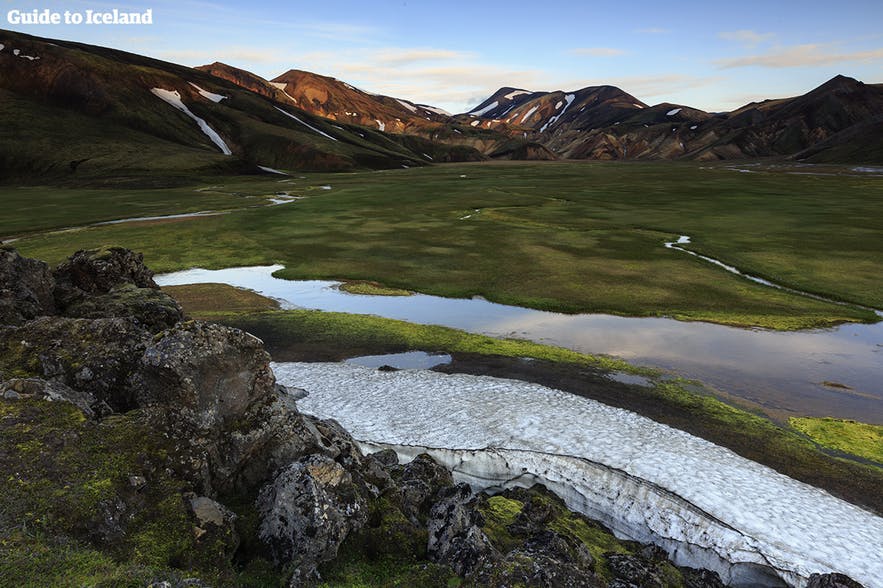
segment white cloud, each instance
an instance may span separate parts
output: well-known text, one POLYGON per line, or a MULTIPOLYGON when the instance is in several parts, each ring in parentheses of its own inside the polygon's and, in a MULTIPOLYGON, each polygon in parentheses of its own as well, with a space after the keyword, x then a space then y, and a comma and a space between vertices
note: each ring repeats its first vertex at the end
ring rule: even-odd
POLYGON ((624 50, 615 48, 599 47, 593 47, 591 48, 575 48, 568 51, 568 53, 576 55, 585 55, 598 57, 615 56, 622 55, 628 52, 624 50))
POLYGON ((761 33, 751 30, 738 30, 734 31, 722 32, 718 33, 718 37, 722 39, 739 43, 746 47, 753 48, 766 41, 775 37, 775 33, 761 33))
POLYGON ((788 47, 776 47, 765 53, 737 58, 716 60, 715 64, 722 69, 746 67, 786 68, 819 66, 845 62, 865 62, 883 60, 883 48, 872 50, 847 53, 833 53, 831 44, 805 44, 788 47))

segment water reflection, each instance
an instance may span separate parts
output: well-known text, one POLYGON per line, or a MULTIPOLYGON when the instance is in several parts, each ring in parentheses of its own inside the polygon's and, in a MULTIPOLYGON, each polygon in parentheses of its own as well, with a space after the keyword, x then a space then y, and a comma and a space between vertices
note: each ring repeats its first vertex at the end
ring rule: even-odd
POLYGON ((219 282, 250 289, 281 301, 283 308, 304 308, 375 315, 424 324, 437 324, 484 334, 522 338, 590 353, 614 355, 633 362, 668 369, 761 404, 781 415, 793 414, 842 417, 883 424, 883 321, 872 325, 850 324, 832 329, 792 332, 738 329, 719 325, 660 318, 632 318, 598 314, 566 315, 498 304, 478 299, 452 299, 418 294, 408 297, 359 296, 338 290, 336 281, 291 281, 274 278, 271 274, 284 266, 272 266, 212 270, 194 269, 156 277, 161 285, 219 282), (834 388, 822 385, 822 381, 841 383, 849 388, 834 388))

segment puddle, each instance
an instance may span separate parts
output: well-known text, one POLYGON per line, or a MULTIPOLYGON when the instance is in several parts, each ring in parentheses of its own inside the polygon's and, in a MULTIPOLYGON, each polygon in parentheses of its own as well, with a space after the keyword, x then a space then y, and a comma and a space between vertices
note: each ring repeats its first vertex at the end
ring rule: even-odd
POLYGON ((430 369, 437 366, 451 363, 452 357, 448 354, 432 354, 422 351, 413 351, 400 353, 354 357, 345 360, 345 363, 372 368, 378 368, 382 366, 387 366, 399 369, 430 369))
POLYGON ((605 375, 606 377, 617 382, 630 385, 636 385, 646 387, 652 387, 654 384, 653 380, 648 377, 620 372, 611 372, 605 375))
POLYGON ((583 352, 615 356, 634 363, 670 370, 731 394, 752 400, 770 408, 811 416, 831 416, 883 424, 883 364, 878 353, 883 342, 883 321, 875 324, 848 324, 832 329, 791 332, 748 330, 701 322, 685 322, 663 318, 640 318, 593 314, 567 315, 494 303, 479 299, 453 299, 417 294, 407 297, 360 296, 337 290, 337 281, 291 281, 274 278, 271 274, 283 265, 215 270, 194 269, 155 277, 160 285, 219 282, 245 288, 282 301, 282 308, 301 308, 374 315, 422 324, 435 324, 498 337, 512 336, 583 352), (868 396, 846 395, 817 385, 823 381, 838 381, 868 396))

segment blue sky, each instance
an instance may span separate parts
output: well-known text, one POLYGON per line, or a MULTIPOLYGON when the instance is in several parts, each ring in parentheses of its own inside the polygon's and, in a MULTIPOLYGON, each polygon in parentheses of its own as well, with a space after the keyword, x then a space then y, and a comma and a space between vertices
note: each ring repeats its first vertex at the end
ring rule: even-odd
POLYGON ((870 83, 883 83, 883 0, 842 0, 837 3, 783 0, 744 0, 737 3, 631 0, 612 2, 558 0, 554 2, 463 2, 314 0, 310 2, 257 0, 247 2, 172 0, 28 1, 0 0, 3 9, 0 27, 46 36, 114 47, 193 66, 220 60, 271 79, 293 67, 333 76, 371 92, 387 94, 460 112, 471 109, 503 84, 535 90, 571 90, 590 85, 614 84, 647 103, 676 102, 712 111, 729 110, 758 99, 800 95, 839 73, 870 83), (6 18, 10 9, 56 11, 119 10, 132 11, 153 10, 153 26, 94 25, 9 25, 6 18))

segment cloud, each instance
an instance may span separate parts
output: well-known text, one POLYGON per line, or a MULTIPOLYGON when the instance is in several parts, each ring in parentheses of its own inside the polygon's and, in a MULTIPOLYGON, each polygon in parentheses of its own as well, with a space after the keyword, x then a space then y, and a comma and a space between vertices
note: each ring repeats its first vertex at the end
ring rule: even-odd
POLYGON ((585 55, 598 57, 617 56, 627 53, 625 50, 613 48, 601 47, 595 47, 591 48, 577 48, 571 49, 567 52, 574 55, 585 55))
POLYGON ((782 48, 780 47, 774 48, 767 53, 737 58, 716 60, 715 64, 722 69, 746 67, 786 68, 819 66, 845 62, 861 62, 883 60, 883 48, 873 50, 848 53, 836 53, 831 51, 832 44, 806 44, 782 48))
POLYGON ((718 33, 718 37, 725 40, 737 42, 746 47, 753 48, 767 40, 772 39, 776 35, 773 33, 761 33, 751 30, 739 30, 735 31, 722 32, 718 33))
POLYGON ((645 34, 667 34, 672 32, 672 30, 663 28, 653 27, 648 28, 643 28, 635 30, 636 33, 645 34))
POLYGON ((386 66, 402 66, 420 62, 455 60, 465 60, 471 58, 472 54, 466 52, 442 49, 402 48, 386 48, 371 51, 373 62, 386 66))
POLYGON ((228 47, 218 50, 171 50, 154 52, 157 56, 163 59, 185 64, 200 65, 210 62, 221 61, 248 63, 272 63, 278 61, 282 53, 275 49, 262 49, 235 47, 228 47))

